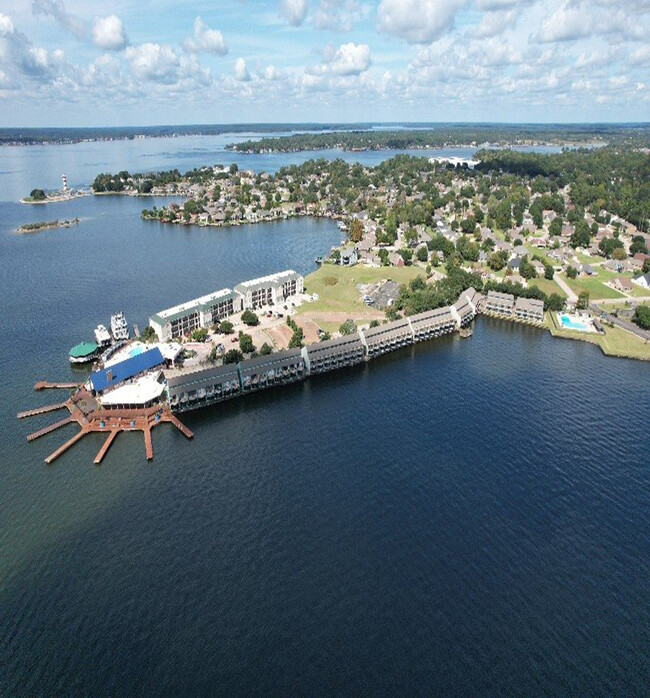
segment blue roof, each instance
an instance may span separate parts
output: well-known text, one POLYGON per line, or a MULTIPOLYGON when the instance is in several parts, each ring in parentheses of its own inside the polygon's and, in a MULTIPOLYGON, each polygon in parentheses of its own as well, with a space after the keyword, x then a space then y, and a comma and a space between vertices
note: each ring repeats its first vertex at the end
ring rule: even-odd
POLYGON ((137 355, 104 369, 92 373, 90 377, 93 389, 100 392, 164 363, 163 357, 159 348, 157 347, 137 355))

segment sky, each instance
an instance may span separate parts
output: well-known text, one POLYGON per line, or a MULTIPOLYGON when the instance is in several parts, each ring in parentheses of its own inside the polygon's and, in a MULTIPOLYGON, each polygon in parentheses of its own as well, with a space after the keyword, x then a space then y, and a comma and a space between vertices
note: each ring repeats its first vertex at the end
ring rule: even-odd
POLYGON ((107 0, 0 0, 0 126, 98 126, 215 123, 409 121, 565 122, 650 121, 650 0, 331 0, 107 0))

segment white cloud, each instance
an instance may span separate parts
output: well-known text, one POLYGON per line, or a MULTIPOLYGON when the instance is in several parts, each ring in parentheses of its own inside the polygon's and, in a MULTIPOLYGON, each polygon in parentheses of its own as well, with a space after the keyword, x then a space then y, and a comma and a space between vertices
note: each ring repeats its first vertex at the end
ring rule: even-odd
POLYGON ((498 10, 485 12, 482 18, 481 22, 476 31, 476 36, 482 38, 495 36, 514 26, 521 15, 520 9, 515 7, 507 10, 498 10))
POLYGON ((134 76, 140 80, 169 83, 175 81, 180 61, 172 47, 155 43, 145 43, 140 45, 126 47, 125 56, 134 76))
POLYGON ((93 20, 92 33, 93 41, 96 46, 105 50, 120 50, 128 44, 128 39, 122 22, 120 18, 113 14, 102 18, 97 18, 93 20))
POLYGON ((0 36, 6 36, 10 35, 14 33, 15 29, 12 19, 8 15, 0 14, 0 36))
POLYGON ((279 75, 277 70, 274 65, 268 65, 265 69, 263 74, 265 79, 270 81, 278 79, 279 75))
POLYGON ((64 4, 62 0, 32 0, 32 12, 34 16, 42 15, 51 17, 67 30, 78 38, 83 38, 86 34, 86 29, 83 21, 78 17, 66 11, 64 4))
POLYGON ((334 31, 339 32, 350 32, 353 28, 354 22, 360 19, 365 12, 366 7, 361 8, 359 0, 321 0, 314 17, 314 25, 317 29, 334 31))
POLYGON ((412 44, 430 43, 439 38, 453 26, 456 14, 461 7, 466 4, 466 0, 381 0, 378 10, 378 29, 403 39, 412 44))
POLYGON ((633 65, 642 65, 650 63, 650 44, 646 44, 633 51, 630 57, 630 63, 633 65))
POLYGON ((292 26, 300 26, 304 21, 307 13, 308 5, 307 0, 281 0, 280 5, 280 13, 292 26))
POLYGON ((541 42, 548 42, 569 41, 578 39, 582 37, 587 36, 591 33, 591 16, 569 2, 565 2, 551 15, 543 20, 536 38, 541 42))
POLYGON ((235 76, 238 81, 242 82, 246 82, 250 80, 250 75, 247 68, 246 62, 242 57, 236 59, 235 66, 235 76))
POLYGON ((332 71, 339 75, 357 75, 366 70, 370 64, 370 49, 368 45, 364 44, 356 44, 350 42, 340 46, 334 55, 330 65, 332 71))
POLYGON ((183 45, 186 51, 193 53, 203 52, 222 56, 228 53, 229 49, 221 31, 212 29, 203 21, 201 17, 196 17, 194 24, 194 37, 186 39, 183 45))

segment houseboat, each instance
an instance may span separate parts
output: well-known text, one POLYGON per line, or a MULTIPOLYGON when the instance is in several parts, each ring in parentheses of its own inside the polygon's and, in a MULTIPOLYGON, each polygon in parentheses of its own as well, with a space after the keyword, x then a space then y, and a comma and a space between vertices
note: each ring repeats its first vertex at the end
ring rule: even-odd
POLYGON ((93 342, 81 342, 70 349, 69 354, 69 359, 70 363, 77 364, 89 363, 94 359, 98 352, 99 346, 93 342))
POLYGON ((119 312, 111 316, 111 332, 115 341, 117 341, 129 339, 129 334, 128 325, 123 312, 119 312))
POLYGON ((94 333, 95 338, 97 345, 101 348, 108 347, 111 343, 111 336, 105 326, 100 324, 95 328, 94 333))

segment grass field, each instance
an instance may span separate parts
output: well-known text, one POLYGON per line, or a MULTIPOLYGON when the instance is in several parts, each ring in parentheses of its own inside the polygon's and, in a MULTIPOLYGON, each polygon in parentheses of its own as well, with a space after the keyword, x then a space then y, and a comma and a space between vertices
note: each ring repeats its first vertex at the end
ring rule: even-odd
POLYGON ((543 278, 537 278, 529 280, 529 285, 535 286, 548 295, 555 293, 559 295, 563 298, 566 298, 566 294, 554 280, 550 280, 543 278))
POLYGON ((606 355, 646 360, 650 361, 650 343, 631 333, 617 327, 605 326, 605 335, 595 334, 559 329, 550 313, 546 313, 547 324, 552 335, 557 337, 589 342, 598 345, 606 355))
POLYGON ((588 291, 590 295, 590 300, 594 300, 604 298, 623 298, 624 295, 601 282, 612 278, 604 276, 602 271, 599 271, 598 277, 583 277, 574 279, 570 279, 563 274, 562 277, 573 291, 578 295, 583 291, 588 291))
POLYGON ((362 266, 344 267, 324 263, 322 267, 305 278, 305 292, 318 294, 318 300, 310 303, 305 303, 297 309, 297 313, 345 313, 352 317, 377 316, 377 310, 365 305, 357 288, 357 284, 366 284, 388 279, 398 283, 405 283, 423 274, 422 270, 415 267, 387 267, 373 268, 362 266))

